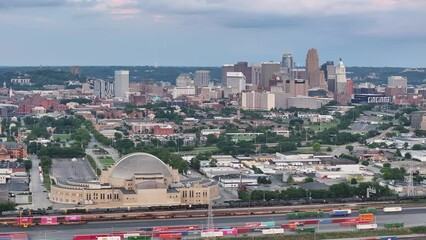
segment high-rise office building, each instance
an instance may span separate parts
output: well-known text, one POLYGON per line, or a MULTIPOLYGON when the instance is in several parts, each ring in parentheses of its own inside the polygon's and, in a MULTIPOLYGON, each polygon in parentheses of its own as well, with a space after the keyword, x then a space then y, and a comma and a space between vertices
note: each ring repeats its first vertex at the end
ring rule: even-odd
POLYGON ((247 110, 270 110, 275 107, 275 94, 273 93, 262 93, 256 92, 252 91, 254 92, 243 92, 241 96, 241 105, 242 109, 247 110))
POLYGON ((341 58, 339 61, 339 63, 336 67, 335 72, 336 70, 336 93, 346 93, 346 85, 347 81, 346 74, 346 70, 343 62, 341 58))
POLYGON ((288 53, 284 53, 286 54, 283 54, 281 64, 281 79, 283 80, 287 80, 291 78, 290 73, 291 75, 291 71, 294 67, 294 63, 292 54, 288 53))
POLYGON ((234 64, 226 64, 222 66, 221 71, 222 75, 221 73, 222 79, 221 79, 222 81, 222 86, 227 86, 226 80, 227 78, 227 73, 230 72, 234 72, 234 64))
POLYGON ((231 93, 236 94, 234 93, 239 93, 245 90, 246 84, 246 78, 242 72, 228 72, 227 75, 227 87, 230 88, 231 88, 231 93))
POLYGON ((279 76, 280 74, 280 63, 278 62, 265 62, 261 64, 261 81, 259 85, 261 87, 265 89, 269 89, 270 85, 270 80, 272 80, 274 76, 279 76))
POLYGON ((95 79, 94 82, 94 90, 95 96, 102 99, 106 98, 106 85, 104 80, 100 79, 95 79))
POLYGON ((118 70, 120 71, 115 71, 114 88, 114 96, 120 98, 126 98, 126 94, 129 90, 129 71, 125 70, 118 70))
POLYGON ((251 84, 256 85, 256 86, 260 84, 262 75, 261 74, 261 64, 253 64, 251 67, 252 72, 251 76, 252 80, 251 84))
POLYGON ((186 73, 183 73, 179 75, 176 80, 176 85, 177 87, 181 87, 194 86, 194 81, 192 79, 190 74, 186 73))
POLYGON ((392 76, 388 77, 388 87, 407 88, 407 77, 397 76, 392 76))
POLYGON ((321 72, 319 66, 319 59, 317 49, 309 49, 307 53, 306 62, 306 67, 307 77, 309 88, 326 88, 326 85, 324 77, 325 76, 321 76, 321 72))
POLYGON ((327 86, 329 91, 334 92, 336 91, 336 70, 333 61, 328 61, 322 65, 321 70, 324 71, 325 80, 326 80, 328 86, 327 86))
POLYGON ((206 70, 199 70, 195 72, 195 85, 198 87, 208 86, 210 82, 210 71, 206 70))
POLYGON ((291 69, 295 68, 294 67, 294 62, 293 57, 291 53, 284 53, 282 56, 281 67, 291 69))
POLYGON ((246 79, 246 83, 251 84, 252 84, 252 67, 249 67, 247 62, 238 62, 238 63, 234 65, 234 71, 232 72, 240 72, 244 75, 246 79))

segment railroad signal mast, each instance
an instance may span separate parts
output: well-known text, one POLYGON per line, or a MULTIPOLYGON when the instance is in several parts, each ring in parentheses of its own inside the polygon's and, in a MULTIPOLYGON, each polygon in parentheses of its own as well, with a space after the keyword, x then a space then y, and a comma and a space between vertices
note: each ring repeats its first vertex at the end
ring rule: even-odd
POLYGON ((207 226, 207 230, 209 231, 213 231, 214 229, 213 214, 212 205, 210 201, 209 200, 208 209, 208 213, 207 226))
POLYGON ((409 170, 409 175, 406 179, 407 183, 407 196, 414 196, 416 195, 415 192, 413 178, 413 174, 414 168, 412 163, 410 163, 409 170))

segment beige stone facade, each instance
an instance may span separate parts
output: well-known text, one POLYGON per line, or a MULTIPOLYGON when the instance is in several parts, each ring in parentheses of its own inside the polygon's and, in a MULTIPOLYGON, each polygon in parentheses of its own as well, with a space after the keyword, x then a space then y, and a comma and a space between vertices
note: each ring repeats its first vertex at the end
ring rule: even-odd
POLYGON ((91 206, 154 206, 207 204, 212 200, 220 198, 218 184, 215 182, 199 179, 184 184, 180 182, 178 171, 165 164, 159 159, 152 155, 144 153, 133 153, 124 157, 112 167, 105 171, 103 171, 99 181, 87 182, 73 182, 68 180, 65 182, 61 182, 52 177, 55 183, 51 187, 51 191, 49 195, 50 200, 57 203, 91 206))

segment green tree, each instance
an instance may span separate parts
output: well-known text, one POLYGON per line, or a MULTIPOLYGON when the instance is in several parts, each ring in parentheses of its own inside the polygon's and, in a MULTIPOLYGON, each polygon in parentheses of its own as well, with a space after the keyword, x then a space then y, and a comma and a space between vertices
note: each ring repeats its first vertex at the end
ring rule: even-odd
POLYGON ((400 149, 397 149, 396 153, 394 154, 398 157, 402 157, 402 155, 400 149))
POLYGON ((201 163, 200 165, 200 160, 196 158, 192 158, 190 162, 190 167, 195 170, 198 171, 199 171, 200 167, 201 163))
POLYGON ((349 146, 346 146, 346 148, 351 154, 353 152, 354 148, 355 147, 351 145, 347 145, 349 146))
POLYGON ((423 150, 423 148, 421 144, 414 144, 412 148, 412 150, 423 150))
POLYGON ((331 146, 328 146, 326 150, 328 152, 332 152, 332 150, 331 146))
POLYGON ((313 151, 316 152, 320 152, 321 150, 321 144, 319 142, 315 142, 312 146, 313 147, 313 151))
POLYGON ((25 160, 24 163, 26 171, 29 172, 32 168, 32 161, 30 160, 25 160))
POLYGON ((406 152, 404 156, 405 158, 406 159, 411 159, 412 157, 411 153, 407 152, 407 154, 406 152))
POLYGON ((304 183, 307 183, 314 182, 314 179, 312 177, 308 177, 304 179, 304 183))
POLYGON ((404 149, 407 149, 409 146, 408 142, 405 142, 403 146, 404 146, 404 149))
POLYGON ((369 166, 369 161, 368 160, 364 160, 360 163, 365 166, 369 166))
POLYGON ((355 185, 358 183, 357 179, 356 178, 352 178, 350 182, 350 184, 355 185))
POLYGON ((120 140, 124 137, 123 136, 120 132, 115 132, 114 135, 114 139, 116 140, 120 140))
POLYGON ((293 185, 295 184, 295 182, 294 178, 290 175, 289 175, 286 182, 288 183, 286 184, 293 185))

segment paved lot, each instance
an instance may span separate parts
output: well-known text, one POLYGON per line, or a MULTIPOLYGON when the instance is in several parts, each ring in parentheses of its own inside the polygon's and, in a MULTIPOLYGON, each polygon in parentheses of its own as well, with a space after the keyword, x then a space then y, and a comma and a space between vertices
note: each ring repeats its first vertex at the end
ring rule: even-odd
POLYGON ((36 209, 41 208, 39 209, 47 208, 53 204, 48 200, 48 194, 42 182, 41 181, 39 174, 39 163, 40 161, 36 155, 30 155, 29 157, 32 162, 33 162, 33 166, 30 173, 31 177, 30 186, 30 190, 32 194, 32 203, 30 207, 33 209, 36 209))
POLYGON ((54 159, 52 166, 52 173, 55 178, 59 181, 65 182, 67 179, 77 181, 83 181, 96 180, 97 178, 95 173, 87 161, 88 160, 82 160, 82 157, 74 161, 71 159, 54 159))

